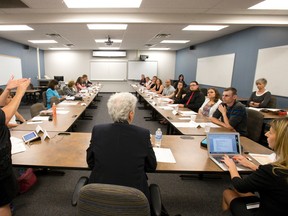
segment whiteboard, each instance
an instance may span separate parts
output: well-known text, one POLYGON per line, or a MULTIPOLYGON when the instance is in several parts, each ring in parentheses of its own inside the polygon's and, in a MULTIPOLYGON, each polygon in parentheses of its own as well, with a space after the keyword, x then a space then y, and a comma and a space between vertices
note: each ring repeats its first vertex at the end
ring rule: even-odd
POLYGON ((17 79, 22 78, 22 72, 21 59, 16 57, 3 55, 0 55, 0 85, 6 85, 12 74, 14 75, 14 79, 17 79))
POLYGON ((146 78, 147 76, 151 78, 150 79, 154 76, 157 76, 158 61, 129 61, 128 64, 128 79, 131 80, 140 80, 142 74, 144 74, 146 78))
POLYGON ((127 78, 127 61, 91 61, 90 64, 90 74, 91 80, 126 80, 127 78))
POLYGON ((261 49, 258 50, 258 55, 255 75, 253 87, 254 92, 257 88, 255 84, 255 81, 260 78, 265 78, 268 82, 266 88, 274 95, 283 96, 287 97, 288 95, 287 75, 288 75, 287 71, 288 65, 288 45, 284 45, 286 46, 281 46, 269 48, 261 49))
POLYGON ((231 54, 230 54, 208 57, 202 58, 198 58, 197 62, 197 66, 196 79, 199 84, 212 85, 210 86, 221 87, 225 88, 231 86, 232 81, 233 69, 234 65, 235 53, 231 54))

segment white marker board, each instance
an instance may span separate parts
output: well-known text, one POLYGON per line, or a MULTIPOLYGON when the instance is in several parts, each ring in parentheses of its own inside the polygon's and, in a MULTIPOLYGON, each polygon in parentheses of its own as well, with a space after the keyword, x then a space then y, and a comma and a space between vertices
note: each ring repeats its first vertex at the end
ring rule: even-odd
POLYGON ((11 56, 3 55, 0 54, 0 85, 6 85, 12 74, 14 75, 14 79, 17 79, 22 78, 22 71, 21 60, 20 58, 11 56))
POLYGON ((128 79, 131 80, 140 80, 142 74, 144 74, 146 78, 147 76, 151 78, 150 79, 154 76, 157 76, 158 66, 158 62, 156 61, 129 61, 128 64, 128 79))
POLYGON ((127 61, 93 61, 91 62, 90 63, 90 79, 93 80, 126 80, 127 78, 127 61))
POLYGON ((260 78, 265 78, 268 82, 266 88, 272 93, 270 94, 281 96, 288 97, 288 86, 287 82, 288 68, 288 45, 284 45, 286 46, 281 46, 262 49, 259 49, 258 54, 256 69, 253 88, 254 92, 257 88, 255 84, 255 81, 260 78))
POLYGON ((231 54, 230 54, 215 56, 202 58, 198 58, 197 63, 196 81, 200 84, 210 85, 212 86, 225 88, 231 86, 233 72, 235 53, 231 54))

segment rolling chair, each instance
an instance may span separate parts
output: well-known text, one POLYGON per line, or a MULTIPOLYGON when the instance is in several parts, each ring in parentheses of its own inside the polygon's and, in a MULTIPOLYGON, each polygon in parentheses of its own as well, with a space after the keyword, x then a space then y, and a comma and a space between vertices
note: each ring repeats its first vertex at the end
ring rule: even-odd
POLYGON ((50 102, 51 108, 54 102, 56 106, 58 103, 59 105, 60 101, 59 98, 55 96, 54 96, 52 97, 51 97, 50 102))
POLYGON ((46 91, 43 91, 42 94, 43 104, 46 108, 47 106, 47 100, 46 91))
POLYGON ((40 111, 45 110, 46 110, 46 109, 43 103, 35 103, 37 104, 33 104, 30 108, 30 110, 31 118, 32 118, 38 115, 39 115, 40 111))
POLYGON ((267 105, 268 108, 276 108, 277 102, 277 98, 275 96, 271 95, 271 98, 267 105))
POLYGON ((248 138, 256 142, 259 142, 263 130, 264 116, 261 112, 246 108, 247 116, 247 126, 248 138))

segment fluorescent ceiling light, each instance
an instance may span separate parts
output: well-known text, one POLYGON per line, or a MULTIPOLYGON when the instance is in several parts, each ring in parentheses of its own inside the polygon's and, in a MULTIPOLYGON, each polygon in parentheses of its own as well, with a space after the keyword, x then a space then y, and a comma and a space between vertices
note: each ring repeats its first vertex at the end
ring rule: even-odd
POLYGON ((251 9, 268 10, 288 10, 288 1, 286 0, 267 0, 263 1, 247 9, 251 9))
POLYGON ((126 30, 128 25, 126 24, 87 24, 88 28, 91 30, 126 30))
POLYGON ((95 50, 97 51, 93 51, 92 54, 93 57, 126 57, 126 51, 103 51, 95 50))
POLYGON ((118 50, 121 48, 117 47, 100 47, 97 49, 106 50, 118 50))
POLYGON ((26 25, 0 25, 0 31, 19 31, 34 30, 32 28, 26 25))
MULTIPOLYGON (((95 39, 95 42, 98 43, 104 43, 109 40, 107 39, 95 39)), ((122 43, 122 40, 118 39, 112 39, 110 40, 114 42, 112 43, 122 43)))
POLYGON ((189 25, 183 29, 181 30, 194 31, 218 31, 229 26, 226 25, 189 25))
POLYGON ((27 40, 30 42, 36 44, 41 44, 44 43, 42 44, 47 43, 59 43, 57 41, 53 40, 27 40))
POLYGON ((149 50, 170 50, 170 48, 149 48, 149 50))
POLYGON ((58 47, 60 48, 53 47, 55 48, 52 47, 48 49, 53 50, 70 50, 70 48, 66 47, 68 48, 62 48, 58 47))
POLYGON ((68 8, 139 8, 141 4, 142 0, 64 0, 65 3, 68 8))
POLYGON ((159 43, 173 43, 182 44, 187 43, 191 40, 164 40, 159 43))

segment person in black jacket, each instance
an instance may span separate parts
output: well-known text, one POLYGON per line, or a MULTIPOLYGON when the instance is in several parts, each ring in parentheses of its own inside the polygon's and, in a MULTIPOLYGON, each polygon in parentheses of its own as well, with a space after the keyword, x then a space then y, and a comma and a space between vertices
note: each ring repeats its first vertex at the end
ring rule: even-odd
POLYGON ((89 180, 89 183, 99 183, 112 184, 133 187, 138 189, 144 193, 150 201, 150 197, 146 173, 155 171, 157 164, 155 154, 152 147, 150 139, 150 134, 149 130, 136 126, 131 124, 134 118, 136 104, 138 99, 130 93, 116 93, 110 97, 107 104, 108 108, 108 112, 114 123, 98 125, 93 127, 90 146, 87 150, 87 161, 88 165, 92 170, 89 180))
POLYGON ((184 96, 184 98, 174 102, 179 104, 179 108, 181 108, 185 107, 190 109, 198 113, 199 108, 201 107, 205 100, 205 98, 204 94, 200 91, 198 82, 196 81, 192 81, 189 86, 190 91, 184 96))
POLYGON ((235 190, 229 189, 225 190, 223 194, 223 211, 229 208, 234 216, 251 215, 263 216, 280 215, 287 215, 288 197, 288 144, 287 146, 288 138, 288 118, 275 119, 271 124, 270 130, 265 134, 270 148, 273 149, 276 155, 276 161, 272 163, 264 165, 256 165, 243 156, 235 156, 232 160, 228 156, 224 156, 223 160, 228 167, 232 181, 235 190), (244 166, 248 167, 255 171, 245 178, 241 178, 237 170, 233 160, 237 161, 244 166), (259 208, 255 208, 252 210, 248 210, 252 203, 260 204, 259 208), (252 193, 257 191, 261 197, 259 198, 252 193))

